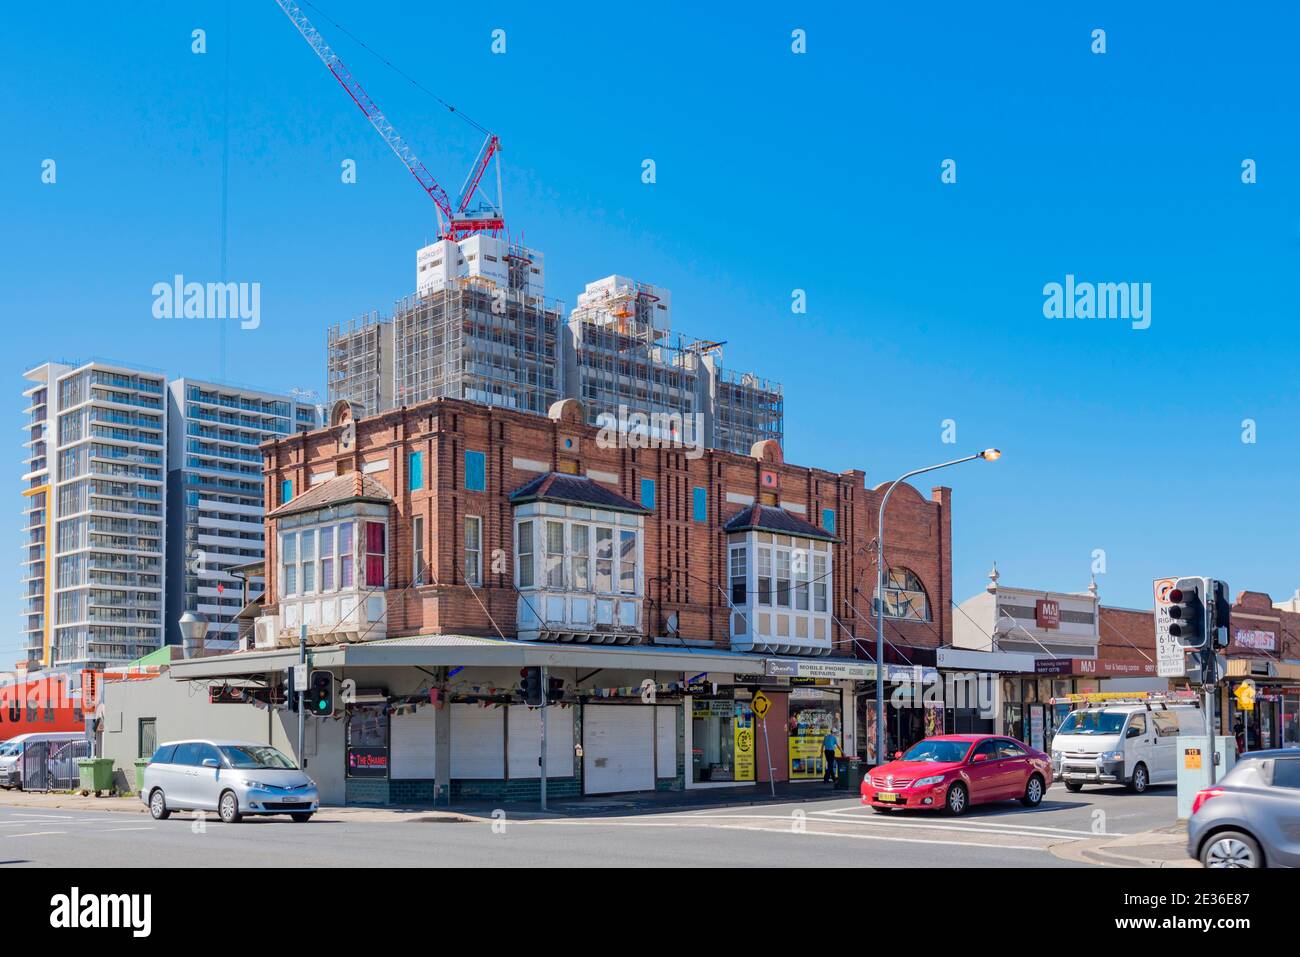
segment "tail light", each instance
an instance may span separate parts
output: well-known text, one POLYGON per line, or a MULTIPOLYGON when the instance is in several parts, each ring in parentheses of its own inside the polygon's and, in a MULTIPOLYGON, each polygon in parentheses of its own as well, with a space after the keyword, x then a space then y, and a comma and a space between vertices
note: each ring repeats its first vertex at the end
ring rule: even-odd
POLYGON ((1219 788, 1208 788, 1200 791, 1195 795, 1191 811, 1193 817, 1205 803, 1212 798, 1220 796, 1225 793, 1223 789, 1219 788))

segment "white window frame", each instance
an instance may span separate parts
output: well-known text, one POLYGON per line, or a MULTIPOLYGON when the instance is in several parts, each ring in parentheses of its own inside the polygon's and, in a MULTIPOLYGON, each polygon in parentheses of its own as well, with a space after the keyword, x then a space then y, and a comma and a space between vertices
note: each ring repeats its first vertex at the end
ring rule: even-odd
POLYGON ((412 520, 412 574, 411 581, 413 586, 418 587, 425 585, 424 556, 425 552, 424 543, 424 515, 413 515, 412 520))
POLYGON ((464 557, 464 577, 467 584, 478 587, 482 586, 483 521, 481 516, 468 514, 464 516, 462 545, 464 557), (472 522, 476 530, 476 548, 471 549, 469 543, 469 529, 472 522))
POLYGON ((537 587, 538 580, 537 553, 537 519, 527 518, 515 522, 516 563, 515 584, 519 589, 531 589, 537 587), (523 579, 524 558, 526 554, 528 561, 529 580, 526 584, 523 579), (526 551, 522 545, 526 540, 529 547, 526 551), (523 534, 525 525, 528 526, 527 535, 523 534))

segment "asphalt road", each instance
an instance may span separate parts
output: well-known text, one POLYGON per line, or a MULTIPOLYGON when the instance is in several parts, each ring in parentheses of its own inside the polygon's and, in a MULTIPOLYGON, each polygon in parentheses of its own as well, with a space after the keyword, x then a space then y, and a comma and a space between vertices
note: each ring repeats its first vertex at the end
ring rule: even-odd
POLYGON ((1173 823, 1175 790, 1157 787, 1140 797, 1115 788, 1089 789, 1074 795, 1057 785, 1038 809, 1025 809, 1014 803, 975 808, 961 818, 919 813, 878 815, 851 799, 710 809, 525 820, 513 818, 508 807, 497 823, 420 820, 385 822, 329 820, 328 810, 306 825, 285 818, 249 819, 235 826, 179 814, 164 822, 129 813, 0 807, 0 866, 137 867, 554 866, 689 866, 1046 867, 1079 866, 1052 853, 1052 848, 1109 834, 1130 834, 1173 823))

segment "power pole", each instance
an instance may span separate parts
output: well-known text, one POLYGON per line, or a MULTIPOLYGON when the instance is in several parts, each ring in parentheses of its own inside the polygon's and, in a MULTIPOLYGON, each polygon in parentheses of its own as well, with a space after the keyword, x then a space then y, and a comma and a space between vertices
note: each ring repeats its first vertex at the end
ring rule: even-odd
MULTIPOLYGON (((305 682, 301 683, 295 680, 295 691, 297 695, 298 713, 298 737, 297 746, 300 768, 305 769, 306 765, 304 748, 305 742, 305 682)), ((304 671, 307 660, 307 627, 304 622, 300 627, 299 653, 300 651, 299 663, 304 671)))
POLYGON ((541 708, 540 733, 540 756, 539 760, 540 772, 540 806, 543 811, 547 811, 547 710, 549 703, 548 671, 545 665, 540 668, 540 683, 543 696, 541 708))

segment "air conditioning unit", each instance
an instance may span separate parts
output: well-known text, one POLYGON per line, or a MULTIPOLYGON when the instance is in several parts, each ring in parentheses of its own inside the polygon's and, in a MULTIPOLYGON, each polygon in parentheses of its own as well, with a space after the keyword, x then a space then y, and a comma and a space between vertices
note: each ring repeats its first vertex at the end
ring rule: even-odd
POLYGON ((277 640, 280 627, 280 615, 265 615, 255 620, 255 635, 254 646, 256 650, 262 650, 273 649, 277 647, 277 640))

